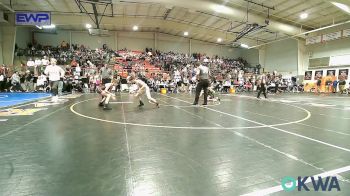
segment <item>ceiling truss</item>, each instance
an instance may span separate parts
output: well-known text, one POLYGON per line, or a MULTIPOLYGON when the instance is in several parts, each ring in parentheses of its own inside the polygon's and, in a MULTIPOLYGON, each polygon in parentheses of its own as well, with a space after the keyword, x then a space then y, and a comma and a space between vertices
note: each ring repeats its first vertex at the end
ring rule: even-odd
POLYGON ((80 11, 80 13, 84 13, 87 14, 94 23, 95 24, 97 29, 100 29, 100 26, 102 19, 104 16, 109 17, 114 17, 113 5, 112 0, 75 0, 76 3, 80 11), (93 13, 89 12, 87 7, 86 9, 86 6, 87 4, 92 6, 93 13), (98 7, 101 6, 103 7, 103 12, 101 13, 98 12, 98 7), (110 14, 106 13, 107 8, 111 9, 110 10, 110 14))

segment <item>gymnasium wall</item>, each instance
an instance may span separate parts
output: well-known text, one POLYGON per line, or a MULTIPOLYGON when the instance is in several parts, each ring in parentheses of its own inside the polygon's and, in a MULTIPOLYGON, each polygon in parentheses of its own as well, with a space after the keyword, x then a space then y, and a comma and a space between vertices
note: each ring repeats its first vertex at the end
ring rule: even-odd
MULTIPOLYGON (((350 54, 350 38, 341 38, 341 39, 329 41, 323 43, 315 44, 308 45, 306 46, 309 57, 310 58, 317 58, 333 56, 338 56, 346 54, 350 54)), ((350 29, 350 24, 346 24, 344 25, 343 25, 317 32, 317 33, 310 35, 310 37, 327 34, 327 33, 331 33, 344 30, 345 29, 350 29)))
POLYGON ((141 32, 117 32, 116 39, 117 37, 117 46, 112 46, 108 44, 107 45, 112 48, 117 49, 121 49, 125 48, 133 50, 140 50, 144 51, 146 47, 149 48, 154 48, 154 33, 148 32, 145 33, 141 32))
MULTIPOLYGON (((341 38, 336 40, 328 41, 321 43, 308 45, 306 46, 308 58, 308 60, 310 59, 326 57, 331 57, 331 61, 338 56, 349 55, 350 55, 350 38, 341 38)), ((338 78, 339 72, 339 70, 350 70, 350 65, 344 65, 340 66, 333 66, 317 68, 309 68, 309 67, 305 70, 312 71, 313 75, 312 80, 306 81, 304 82, 309 82, 309 83, 313 84, 317 81, 314 79, 314 75, 315 71, 323 71, 323 75, 325 78, 327 70, 335 70, 335 74, 336 78, 338 78)), ((344 25, 322 31, 312 36, 320 35, 334 32, 339 31, 350 28, 350 24, 346 24, 348 25, 344 25)), ((350 76, 347 80, 347 85, 350 81, 350 76)))
POLYGON ((348 54, 350 54, 350 38, 344 38, 342 39, 330 41, 324 43, 318 44, 309 45, 307 46, 307 50, 310 56, 310 58, 317 58, 333 56, 338 56, 348 54))
MULTIPOLYGON (((145 48, 155 48, 161 51, 166 52, 171 51, 183 53, 196 52, 205 53, 210 56, 217 55, 225 57, 236 58, 241 56, 241 49, 237 49, 211 43, 194 40, 179 36, 174 36, 160 33, 146 32, 116 32, 110 31, 111 36, 107 37, 91 36, 85 31, 79 31, 57 30, 57 33, 34 33, 34 38, 39 44, 56 46, 60 44, 63 40, 69 43, 70 41, 75 44, 82 44, 91 48, 101 48, 103 44, 107 44, 111 49, 121 49, 125 48, 133 50, 145 50, 145 48)), ((16 43, 22 47, 26 46, 27 40, 23 37, 29 37, 24 35, 31 34, 31 32, 24 28, 18 28, 17 30, 21 36, 17 36, 16 43)))
POLYGON ((259 64, 259 50, 257 49, 242 49, 241 56, 244 59, 250 64, 253 66, 255 66, 259 64))
MULTIPOLYGON (((63 40, 69 43, 70 37, 69 31, 59 31, 58 29, 57 33, 39 33, 35 32, 34 34, 34 38, 37 42, 38 43, 45 46, 47 45, 56 46, 60 45, 63 40)), ((86 41, 88 41, 87 39, 86 41)))
MULTIPOLYGON (((65 40, 68 44, 70 41, 69 37, 71 32, 71 38, 73 44, 77 44, 80 45, 89 46, 91 49, 102 48, 103 44, 107 44, 109 47, 113 48, 115 47, 115 43, 114 36, 104 37, 95 36, 95 37, 90 36, 87 32, 82 32, 74 31, 70 32, 68 31, 63 31, 68 34, 68 38, 69 39, 65 40)), ((61 40, 60 44, 62 42, 61 40)))
POLYGON ((163 34, 158 34, 157 41, 157 48, 161 51, 171 51, 188 54, 190 49, 189 44, 190 40, 188 38, 176 36, 169 35, 163 34))
MULTIPOLYGON (((309 59, 316 58, 328 57, 335 56, 350 55, 350 38, 343 38, 341 39, 335 40, 317 44, 308 45, 306 46, 308 55, 309 55, 309 59)), ((336 78, 337 79, 339 75, 339 70, 343 70, 345 69, 350 70, 350 65, 346 65, 342 66, 333 66, 318 68, 309 68, 305 70, 312 71, 313 76, 311 80, 307 80, 303 82, 305 83, 309 83, 311 89, 316 82, 315 77, 314 79, 315 71, 323 71, 323 77, 325 77, 327 72, 327 70, 335 70, 335 74, 336 78)), ((346 81, 346 86, 347 88, 350 81, 350 76, 346 81)), ((330 30, 333 31, 337 31, 335 30, 330 30)))
POLYGON ((271 72, 275 70, 279 72, 288 73, 294 74, 297 75, 298 63, 298 41, 293 39, 288 39, 281 41, 277 42, 266 45, 265 52, 265 65, 262 66, 265 68, 265 71, 271 72))
POLYGON ((16 31, 16 27, 15 27, 8 25, 4 24, 6 25, 0 25, 0 40, 1 44, 0 55, 0 63, 4 63, 3 64, 9 65, 13 64, 14 55, 15 45, 16 31))
POLYGON ((2 35, 2 28, 0 25, 0 64, 3 64, 3 56, 2 43, 3 43, 2 40, 3 40, 2 35))
POLYGON ((16 42, 19 48, 23 48, 27 47, 27 44, 32 42, 32 30, 31 28, 18 26, 16 30, 16 42))
POLYGON ((204 53, 210 56, 217 55, 225 57, 237 58, 241 56, 241 51, 240 49, 232 48, 220 45, 198 41, 196 40, 192 40, 191 49, 192 53, 198 53, 196 52, 203 53, 204 53))

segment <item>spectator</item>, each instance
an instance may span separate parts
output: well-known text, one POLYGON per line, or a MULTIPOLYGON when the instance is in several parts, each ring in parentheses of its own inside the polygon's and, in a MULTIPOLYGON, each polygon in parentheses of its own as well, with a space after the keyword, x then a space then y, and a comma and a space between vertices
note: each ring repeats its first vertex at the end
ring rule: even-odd
POLYGON ((33 71, 33 89, 35 93, 37 90, 37 82, 40 70, 39 71, 40 67, 36 65, 35 64, 33 71))
POLYGON ((36 58, 34 64, 36 66, 41 66, 42 64, 42 60, 41 60, 38 58, 36 58))
POLYGON ((35 63, 32 59, 31 57, 27 62, 27 66, 29 67, 33 67, 35 64, 35 63))
POLYGON ((4 92, 5 90, 6 81, 6 77, 4 73, 4 71, 0 70, 0 92, 4 92))
POLYGON ((47 66, 49 64, 49 60, 48 60, 47 56, 44 56, 42 60, 40 61, 42 61, 42 65, 45 66, 47 66))
POLYGON ((23 91, 23 92, 27 90, 25 85, 26 77, 26 71, 24 72, 20 72, 19 77, 20 75, 20 83, 21 91, 23 91))
POLYGON ((62 49, 67 49, 68 48, 68 44, 63 40, 61 43, 61 45, 60 45, 62 49))
POLYGON ((47 80, 47 78, 43 73, 40 73, 39 77, 38 75, 37 86, 37 87, 39 91, 44 91, 45 84, 47 80))
POLYGON ((54 102, 58 102, 58 85, 60 80, 64 77, 65 71, 60 67, 56 65, 57 61, 56 59, 51 59, 50 65, 47 66, 44 73, 49 77, 50 86, 52 94, 53 94, 52 101, 54 102))
POLYGON ((78 63, 77 62, 75 57, 74 57, 70 64, 72 67, 76 67, 78 63))
POLYGON ((23 90, 25 90, 27 92, 31 91, 32 89, 33 78, 32 75, 28 69, 24 75, 25 79, 24 83, 24 87, 23 90))
POLYGON ((17 71, 15 72, 14 72, 10 79, 11 79, 11 85, 10 90, 11 92, 15 91, 19 91, 21 90, 20 81, 20 77, 17 71))

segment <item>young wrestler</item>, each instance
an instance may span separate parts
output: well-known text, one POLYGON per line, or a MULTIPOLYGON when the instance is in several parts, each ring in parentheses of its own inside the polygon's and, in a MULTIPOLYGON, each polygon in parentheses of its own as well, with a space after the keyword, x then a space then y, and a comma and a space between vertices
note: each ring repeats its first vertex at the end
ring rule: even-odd
POLYGON ((150 103, 155 104, 159 109, 159 104, 155 99, 151 97, 150 90, 148 86, 145 82, 140 79, 136 78, 132 73, 127 79, 129 83, 136 84, 138 87, 138 89, 135 95, 136 98, 140 98, 139 99, 140 102, 139 107, 142 107, 144 104, 141 99, 141 96, 144 94, 146 94, 147 98, 148 99, 150 103))
MULTIPOLYGON (((216 96, 215 97, 215 92, 212 87, 209 87, 208 90, 208 100, 211 101, 216 102, 220 102, 220 98, 216 96)), ((200 96, 200 97, 203 96, 204 92, 202 89, 200 96)))
POLYGON ((117 84, 117 80, 113 80, 111 84, 104 86, 106 85, 100 84, 101 85, 97 88, 97 92, 102 96, 101 102, 100 100, 99 105, 101 108, 103 105, 103 109, 106 110, 110 110, 112 109, 108 106, 110 98, 115 99, 115 95, 112 93, 111 92, 112 88, 117 84))

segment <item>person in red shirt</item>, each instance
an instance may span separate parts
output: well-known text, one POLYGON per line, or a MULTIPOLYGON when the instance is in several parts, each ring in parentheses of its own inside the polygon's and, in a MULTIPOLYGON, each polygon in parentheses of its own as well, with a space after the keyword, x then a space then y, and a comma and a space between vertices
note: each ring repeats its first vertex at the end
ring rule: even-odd
POLYGON ((72 67, 76 67, 78 63, 77 62, 75 58, 73 58, 72 62, 71 60, 71 65, 72 67))

